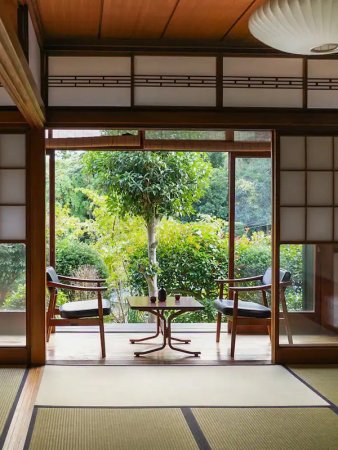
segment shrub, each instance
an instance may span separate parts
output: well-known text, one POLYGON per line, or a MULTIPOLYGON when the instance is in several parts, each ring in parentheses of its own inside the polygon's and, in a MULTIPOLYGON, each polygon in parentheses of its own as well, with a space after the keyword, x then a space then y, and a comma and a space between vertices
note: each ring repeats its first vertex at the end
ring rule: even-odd
MULTIPOLYGON (((164 285, 169 295, 177 290, 186 296, 193 296, 205 305, 205 311, 182 315, 176 321, 195 322, 214 322, 215 311, 212 305, 213 299, 217 297, 217 287, 214 279, 228 276, 228 234, 224 232, 225 225, 222 220, 214 220, 205 218, 204 222, 182 223, 171 220, 163 220, 158 232, 158 260, 160 269, 159 278, 159 286, 164 285)), ((271 236, 257 231, 249 237, 244 235, 236 239, 235 272, 235 277, 246 277, 264 273, 267 268, 271 266, 271 236)), ((292 246, 292 248, 281 247, 281 266, 291 271, 295 285, 288 290, 287 301, 290 309, 298 309, 302 293, 302 289, 299 278, 302 270, 302 261, 301 246, 292 246)), ((147 260, 147 249, 145 244, 140 243, 131 255, 129 264, 127 268, 130 285, 136 294, 147 295, 147 285, 143 275, 139 269, 147 260)))
POLYGON ((97 271, 100 277, 105 278, 108 276, 107 269, 99 253, 87 244, 73 240, 65 239, 57 243, 56 258, 56 269, 58 273, 68 276, 70 276, 81 266, 93 266, 97 271))

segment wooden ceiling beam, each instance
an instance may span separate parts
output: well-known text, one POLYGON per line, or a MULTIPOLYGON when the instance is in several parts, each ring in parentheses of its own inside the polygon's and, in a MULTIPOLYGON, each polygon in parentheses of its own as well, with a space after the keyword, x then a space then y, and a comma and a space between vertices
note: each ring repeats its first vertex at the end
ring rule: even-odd
POLYGON ((101 53, 128 53, 132 52, 136 54, 149 53, 158 53, 163 54, 168 53, 183 54, 194 54, 203 55, 220 53, 225 54, 249 55, 252 56, 253 54, 286 57, 297 57, 297 55, 289 55, 272 48, 264 46, 257 41, 257 44, 253 46, 248 45, 236 46, 233 41, 230 44, 225 41, 207 40, 202 40, 198 39, 194 40, 172 40, 164 38, 160 40, 150 39, 137 39, 85 38, 51 39, 47 37, 44 43, 45 50, 51 55, 63 54, 61 52, 70 52, 86 55, 101 53))
POLYGON ((15 28, 16 25, 9 19, 10 7, 9 9, 7 2, 0 5, 0 80, 24 117, 31 127, 43 127, 45 121, 44 106, 39 92, 19 41, 15 28))
POLYGON ((37 0, 26 0, 26 3, 28 7, 30 16, 33 24, 37 39, 41 48, 43 47, 44 43, 45 34, 43 25, 39 8, 37 0))
POLYGON ((192 140, 186 139, 178 140, 156 139, 145 139, 141 143, 138 135, 123 135, 121 136, 107 136, 64 138, 50 138, 46 139, 46 149, 71 150, 91 150, 114 149, 156 151, 204 151, 208 152, 225 151, 245 152, 246 153, 261 151, 266 152, 271 150, 271 142, 248 142, 242 141, 234 142, 219 140, 192 140))
POLYGON ((338 126, 338 115, 335 109, 327 110, 308 109, 310 110, 278 108, 231 108, 220 111, 176 110, 164 110, 160 109, 146 110, 117 110, 101 108, 91 109, 80 108, 81 115, 78 108, 48 108, 46 127, 60 129, 66 128, 71 129, 79 128, 86 129, 174 129, 188 130, 192 129, 215 130, 235 129, 256 130, 285 130, 289 133, 305 131, 318 134, 326 132, 332 132, 337 134, 338 126))

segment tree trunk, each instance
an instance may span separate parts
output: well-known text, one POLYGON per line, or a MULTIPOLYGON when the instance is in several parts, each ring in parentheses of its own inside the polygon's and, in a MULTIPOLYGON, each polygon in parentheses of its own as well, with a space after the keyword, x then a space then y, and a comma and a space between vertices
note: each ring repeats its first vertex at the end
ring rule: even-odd
MULTIPOLYGON (((156 266, 157 260, 156 253, 157 247, 156 234, 156 230, 157 222, 156 218, 152 218, 147 221, 148 246, 148 258, 150 267, 156 266)), ((148 290, 149 296, 157 296, 158 292, 157 279, 157 274, 152 275, 146 275, 146 278, 148 286, 148 290)), ((148 322, 150 323, 155 322, 155 317, 153 314, 149 314, 148 322)))
MULTIPOLYGON (((155 218, 151 218, 147 223, 148 245, 148 258, 150 266, 156 266, 157 260, 156 252, 157 248, 156 233, 157 220, 155 218)), ((148 288, 149 296, 157 296, 158 289, 157 282, 157 274, 153 275, 146 275, 146 279, 148 284, 148 288)))

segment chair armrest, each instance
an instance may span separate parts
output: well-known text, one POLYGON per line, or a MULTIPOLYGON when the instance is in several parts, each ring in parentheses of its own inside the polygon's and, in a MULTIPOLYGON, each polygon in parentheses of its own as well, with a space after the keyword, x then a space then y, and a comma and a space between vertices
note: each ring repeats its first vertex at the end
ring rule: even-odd
POLYGON ((85 279, 70 277, 66 276, 62 276, 58 275, 58 278, 62 280, 74 281, 79 282, 83 282, 102 283, 106 281, 105 279, 85 279))
POLYGON ((280 281, 280 286, 285 287, 292 286, 292 280, 287 281, 281 282, 280 281))
POLYGON ((229 287, 229 290, 236 292, 243 292, 248 291, 246 292, 258 291, 262 291, 266 290, 271 289, 272 285, 270 284, 268 285, 250 286, 239 286, 229 287))
POLYGON ((249 277, 232 279, 215 279, 216 283, 222 284, 227 283, 235 283, 240 282, 255 281, 263 279, 263 277, 262 275, 258 275, 258 276, 249 277))
POLYGON ((52 282, 48 281, 47 284, 48 287, 52 287, 62 289, 78 291, 96 292, 101 291, 106 291, 108 287, 90 286, 86 287, 82 286, 68 285, 61 283, 52 282))

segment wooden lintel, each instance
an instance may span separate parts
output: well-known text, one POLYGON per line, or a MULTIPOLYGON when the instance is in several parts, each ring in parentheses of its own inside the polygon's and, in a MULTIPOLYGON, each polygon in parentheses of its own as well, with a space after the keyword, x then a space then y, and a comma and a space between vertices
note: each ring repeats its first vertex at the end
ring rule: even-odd
POLYGON ((45 119, 43 102, 33 77, 21 46, 19 40, 14 24, 9 20, 8 15, 9 10, 5 4, 0 7, 0 80, 30 126, 35 127, 43 127, 45 119))
POLYGON ((3 109, 5 110, 0 110, 0 127, 3 128, 12 128, 23 127, 23 128, 27 127, 27 123, 24 118, 22 114, 15 108, 9 110, 3 109))
POLYGON ((133 150, 140 149, 150 151, 170 150, 173 151, 228 151, 243 152, 247 153, 261 151, 265 152, 271 150, 271 142, 247 142, 243 141, 233 142, 218 140, 196 140, 184 139, 178 140, 156 139, 145 139, 140 143, 138 135, 121 136, 106 136, 65 138, 46 138, 46 149, 71 150, 85 150, 116 149, 133 150))
POLYGON ((122 129, 205 129, 223 130, 230 129, 272 130, 276 129, 288 133, 296 133, 307 132, 312 134, 331 133, 338 134, 338 115, 336 110, 319 110, 315 109, 307 110, 278 108, 229 108, 218 111, 210 110, 174 109, 138 109, 130 110, 126 109, 90 108, 48 108, 46 126, 55 129, 60 128, 107 129, 111 128, 122 129))

